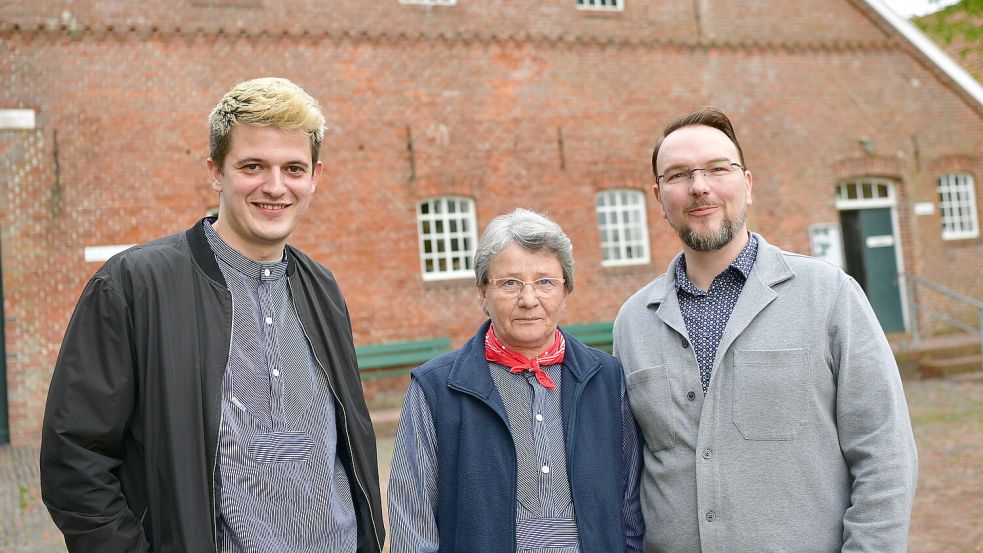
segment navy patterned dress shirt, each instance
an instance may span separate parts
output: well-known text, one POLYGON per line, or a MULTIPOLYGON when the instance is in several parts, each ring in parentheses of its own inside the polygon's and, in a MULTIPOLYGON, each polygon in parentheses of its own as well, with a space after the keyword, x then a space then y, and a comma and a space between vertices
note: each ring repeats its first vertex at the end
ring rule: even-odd
POLYGON ((714 360, 726 326, 755 262, 757 250, 757 240, 749 235, 748 242, 732 263, 712 281, 708 291, 704 292, 695 286, 686 276, 686 262, 685 253, 676 265, 676 291, 679 304, 688 335, 699 365, 701 381, 704 394, 708 391, 714 360))

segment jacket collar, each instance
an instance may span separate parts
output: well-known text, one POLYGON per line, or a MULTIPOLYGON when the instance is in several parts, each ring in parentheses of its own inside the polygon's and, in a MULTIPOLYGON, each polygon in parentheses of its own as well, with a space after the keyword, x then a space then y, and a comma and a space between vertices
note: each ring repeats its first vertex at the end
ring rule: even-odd
MULTIPOLYGON (((782 251, 769 243, 759 234, 751 232, 751 238, 757 240, 758 246, 757 257, 751 272, 748 276, 748 283, 754 278, 763 285, 769 288, 785 280, 792 278, 794 274, 784 258, 782 251)), ((669 298, 674 298, 676 290, 676 268, 683 254, 679 252, 670 263, 665 274, 654 281, 646 298, 646 306, 654 307, 667 302, 669 298)))
MULTIPOLYGON (((761 311, 777 297, 777 293, 772 287, 795 276, 780 249, 771 245, 760 235, 752 233, 752 238, 758 241, 758 249, 757 258, 731 314, 716 351, 713 367, 718 367, 724 354, 734 342, 761 311)), ((647 306, 655 310, 656 315, 682 336, 689 336, 681 313, 675 288, 675 268, 681 255, 679 253, 670 265, 668 272, 654 282, 647 298, 647 306)), ((711 379, 716 379, 719 372, 714 370, 711 379)))
MULTIPOLYGON (((215 259, 215 255, 208 242, 204 229, 204 221, 209 221, 211 225, 217 221, 217 217, 211 216, 200 219, 195 225, 185 231, 185 236, 190 248, 194 261, 208 277, 226 286, 224 277, 215 259)), ((292 276, 296 268, 293 250, 288 244, 285 248, 286 252, 287 266, 286 273, 288 277, 292 276)))
MULTIPOLYGON (((497 389, 491 376, 485 356, 485 336, 491 324, 491 320, 486 320, 471 339, 467 341, 461 349, 461 355, 457 356, 448 376, 448 384, 451 388, 470 393, 487 401, 497 394, 497 389)), ((564 375, 569 374, 578 382, 584 382, 600 368, 600 360, 584 345, 561 329, 566 340, 566 351, 563 363, 564 375)))

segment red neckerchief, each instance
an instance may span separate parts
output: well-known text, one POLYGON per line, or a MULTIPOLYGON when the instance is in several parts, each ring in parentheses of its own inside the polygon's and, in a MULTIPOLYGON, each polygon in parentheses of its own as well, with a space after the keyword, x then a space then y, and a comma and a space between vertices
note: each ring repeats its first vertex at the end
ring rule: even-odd
POLYGON ((485 339, 485 352, 487 360, 508 367, 512 373, 520 373, 527 370, 532 372, 539 383, 547 389, 555 389, 555 383, 540 366, 561 363, 565 356, 565 339, 559 330, 555 331, 553 344, 545 351, 532 359, 506 348, 496 337, 492 326, 489 326, 485 339))

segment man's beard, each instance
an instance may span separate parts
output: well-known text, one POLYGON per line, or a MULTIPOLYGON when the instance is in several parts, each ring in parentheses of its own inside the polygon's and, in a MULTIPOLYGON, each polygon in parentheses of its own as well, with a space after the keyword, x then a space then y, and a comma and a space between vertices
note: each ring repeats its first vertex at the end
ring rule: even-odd
POLYGON ((737 231, 745 225, 747 213, 746 206, 740 213, 736 220, 725 217, 717 231, 701 234, 688 225, 677 226, 672 225, 680 238, 688 247, 697 252, 709 252, 721 249, 732 241, 737 231))

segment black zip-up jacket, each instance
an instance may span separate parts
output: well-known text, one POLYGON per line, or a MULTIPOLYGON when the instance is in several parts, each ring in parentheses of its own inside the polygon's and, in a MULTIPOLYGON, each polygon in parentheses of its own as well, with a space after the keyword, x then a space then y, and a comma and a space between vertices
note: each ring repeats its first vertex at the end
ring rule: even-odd
MULTIPOLYGON (((232 299, 200 222, 190 229, 128 250, 110 259, 89 281, 70 320, 50 385, 43 425, 40 461, 42 497, 71 552, 216 552, 218 469, 217 455, 223 381, 231 340, 232 299)), ((359 379, 347 306, 331 272, 288 245, 288 283, 292 300, 320 368, 325 372, 335 398, 338 426, 338 450, 351 483, 358 526, 358 553, 379 553, 384 539, 375 440, 359 379)))

